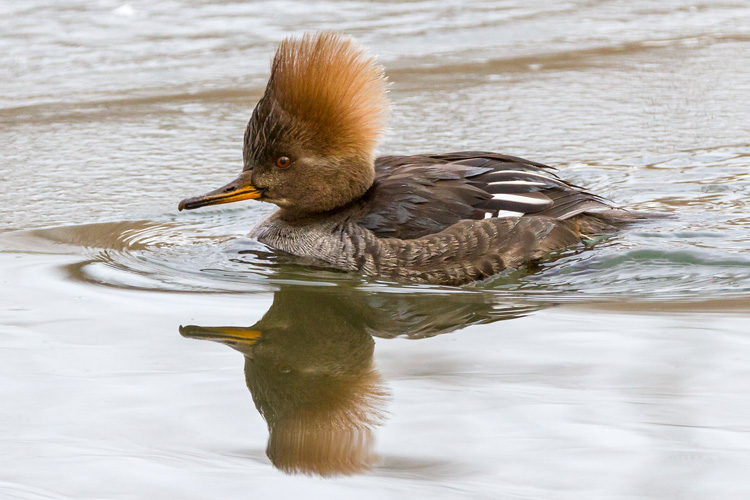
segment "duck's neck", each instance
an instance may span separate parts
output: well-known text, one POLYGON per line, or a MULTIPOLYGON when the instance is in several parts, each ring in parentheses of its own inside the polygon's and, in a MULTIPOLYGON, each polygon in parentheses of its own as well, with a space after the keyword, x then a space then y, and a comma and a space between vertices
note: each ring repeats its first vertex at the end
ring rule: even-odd
POLYGON ((248 237, 255 239, 275 249, 297 256, 304 262, 311 265, 321 265, 349 271, 358 269, 355 261, 358 255, 347 253, 343 250, 353 248, 352 234, 361 230, 350 222, 350 213, 346 210, 342 210, 325 217, 312 217, 290 221, 285 220, 282 216, 282 211, 275 212, 252 230, 248 237))

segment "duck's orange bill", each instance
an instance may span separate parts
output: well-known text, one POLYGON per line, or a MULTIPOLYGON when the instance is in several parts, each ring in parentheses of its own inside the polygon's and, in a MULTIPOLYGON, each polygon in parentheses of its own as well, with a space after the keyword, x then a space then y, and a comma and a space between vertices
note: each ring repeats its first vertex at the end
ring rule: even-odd
POLYGON ((203 195, 185 199, 179 203, 178 208, 181 212, 184 208, 188 210, 205 206, 229 203, 250 199, 257 199, 261 197, 262 193, 259 189, 252 185, 251 178, 251 172, 243 172, 241 175, 231 182, 220 188, 203 195))
POLYGON ((252 330, 248 328, 236 327, 204 327, 193 325, 180 326, 180 334, 185 337, 223 342, 236 342, 249 345, 253 345, 262 338, 262 333, 258 330, 252 330))

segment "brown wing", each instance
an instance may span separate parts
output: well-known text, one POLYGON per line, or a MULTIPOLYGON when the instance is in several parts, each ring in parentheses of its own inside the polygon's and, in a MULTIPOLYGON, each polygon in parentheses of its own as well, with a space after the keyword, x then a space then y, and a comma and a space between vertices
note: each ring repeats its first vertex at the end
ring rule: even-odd
POLYGON ((606 201, 558 178, 549 166, 515 157, 485 152, 458 152, 438 155, 384 156, 376 159, 376 181, 365 197, 361 224, 379 236, 411 239, 438 232, 461 220, 477 220, 489 218, 521 217, 527 215, 543 215, 563 220, 593 209, 611 208, 606 201))

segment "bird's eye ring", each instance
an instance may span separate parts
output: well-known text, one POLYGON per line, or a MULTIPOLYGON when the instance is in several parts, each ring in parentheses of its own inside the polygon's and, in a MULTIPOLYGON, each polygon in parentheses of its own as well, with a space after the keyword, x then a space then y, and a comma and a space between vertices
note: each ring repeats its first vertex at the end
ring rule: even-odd
POLYGON ((291 373, 292 369, 290 365, 284 362, 281 362, 276 365, 276 369, 279 373, 286 374, 291 373))
POLYGON ((281 169, 288 168, 291 164, 291 160, 290 158, 285 156, 280 156, 282 157, 277 158, 276 163, 275 163, 278 168, 283 168, 281 169))

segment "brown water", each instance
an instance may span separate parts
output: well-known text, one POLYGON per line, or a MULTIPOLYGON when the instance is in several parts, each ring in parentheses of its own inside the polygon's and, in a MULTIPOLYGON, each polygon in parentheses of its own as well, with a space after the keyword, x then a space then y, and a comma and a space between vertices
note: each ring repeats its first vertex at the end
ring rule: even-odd
POLYGON ((750 10, 745 1, 395 2, 151 2, 30 0, 0 4, 0 499, 360 497, 587 499, 618 498, 749 498, 750 468, 750 215, 750 10), (556 165, 563 177, 628 207, 674 214, 546 264, 533 273, 518 272, 463 289, 403 286, 299 267, 243 236, 273 207, 255 202, 178 214, 179 199, 225 183, 240 170, 240 142, 251 109, 264 87, 273 46, 287 35, 322 28, 350 33, 376 53, 392 81, 393 112, 383 154, 486 148, 556 165), (324 479, 278 470, 298 471, 351 474, 324 479))

